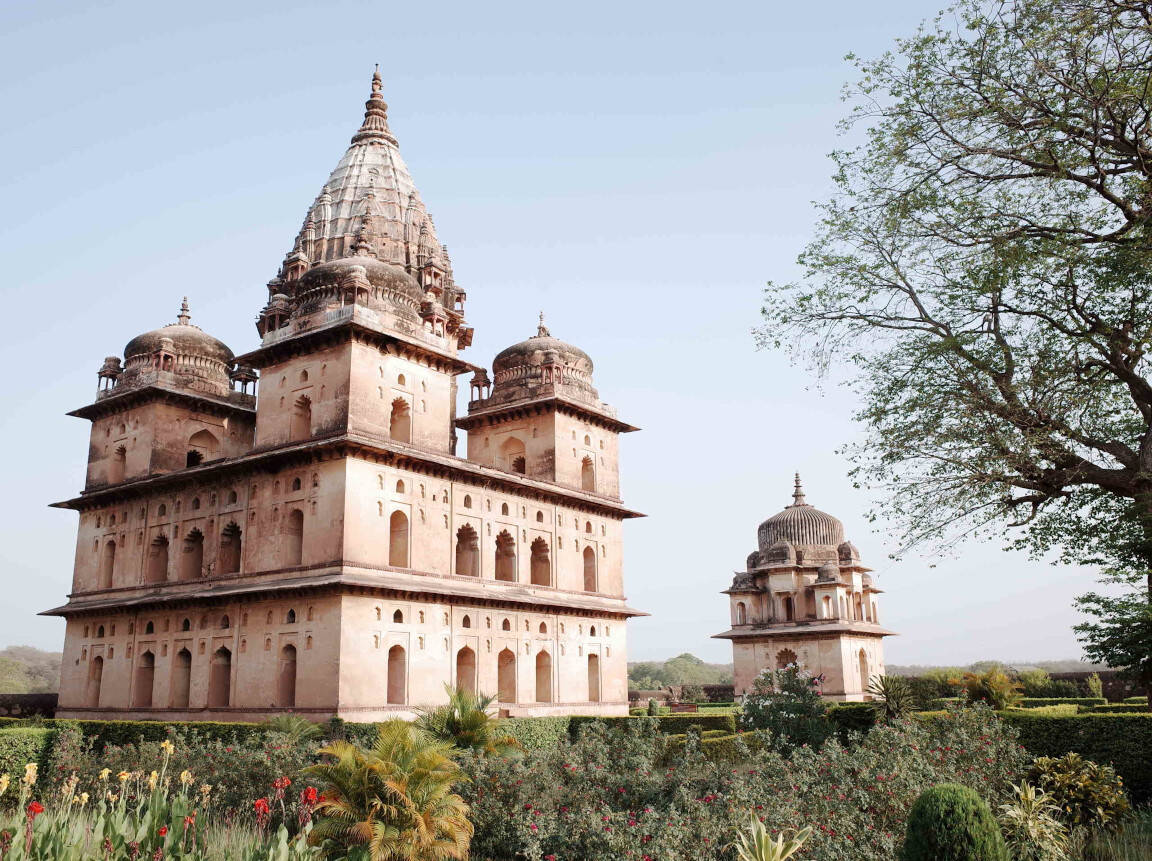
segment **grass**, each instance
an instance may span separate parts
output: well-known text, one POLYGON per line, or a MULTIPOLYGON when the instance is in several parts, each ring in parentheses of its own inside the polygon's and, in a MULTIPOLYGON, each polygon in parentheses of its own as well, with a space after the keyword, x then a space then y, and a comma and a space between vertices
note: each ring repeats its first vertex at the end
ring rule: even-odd
POLYGON ((1147 861, 1152 855, 1152 808, 1145 807, 1135 811, 1135 815, 1116 833, 1103 833, 1095 836, 1085 848, 1082 861, 1147 861))

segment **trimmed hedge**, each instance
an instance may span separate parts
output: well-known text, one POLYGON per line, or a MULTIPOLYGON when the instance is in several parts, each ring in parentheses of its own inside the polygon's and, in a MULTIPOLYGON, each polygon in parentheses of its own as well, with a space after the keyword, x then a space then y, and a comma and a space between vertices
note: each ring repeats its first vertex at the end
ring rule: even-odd
POLYGON ((1148 705, 1148 696, 1131 696, 1123 699, 1122 704, 1139 704, 1148 705))
POLYGON ((1152 736, 1152 714, 1106 714, 1084 713, 1074 716, 1033 715, 1025 711, 1002 712, 1004 721, 1019 730, 1021 744, 1033 755, 1059 757, 1073 751, 1097 763, 1111 765, 1122 778, 1133 801, 1142 802, 1152 799, 1152 736))
MULTIPOLYGON (((627 726, 627 722, 639 720, 655 720, 659 731, 666 734, 683 734, 689 727, 697 726, 702 730, 720 730, 730 733, 736 733, 736 720, 733 713, 717 714, 690 713, 682 714, 662 715, 651 719, 645 716, 631 717, 573 716, 569 717, 570 725, 570 736, 575 739, 581 726, 598 721, 610 727, 616 726, 621 727, 627 726)), ((520 720, 540 720, 543 718, 521 718, 520 720)))
MULTIPOLYGON (((708 760, 718 763, 737 763, 745 761, 746 753, 757 750, 763 746, 764 742, 758 733, 730 733, 700 738, 699 744, 701 752, 708 760)), ((682 735, 674 735, 669 737, 668 747, 664 750, 664 761, 669 763, 677 759, 683 750, 686 738, 682 735)))
POLYGON ((7 774, 13 782, 23 776, 27 763, 36 763, 41 773, 46 769, 47 760, 56 732, 54 728, 46 727, 23 726, 0 729, 0 774, 7 774))
POLYGON ((838 738, 844 744, 848 744, 850 733, 867 733, 876 723, 876 711, 869 703, 859 702, 841 703, 829 707, 826 714, 829 719, 835 726, 838 738))
POLYGON ((1081 709, 1092 708, 1063 703, 1045 706, 1038 706, 1027 708, 1012 708, 1005 711, 1051 716, 1068 715, 1075 715, 1080 713, 1081 709))
POLYGON ((551 716, 547 717, 521 718, 507 718, 499 722, 498 731, 513 737, 525 750, 542 750, 551 748, 561 741, 568 738, 570 730, 570 718, 566 716, 551 716))
MULTIPOLYGON (((1068 697, 1064 698, 1044 697, 1023 697, 1013 708, 1025 709, 1057 705, 1095 706, 1107 704, 1107 700, 1102 697, 1068 697)), ((947 705, 955 705, 961 700, 957 697, 935 699, 929 703, 929 709, 934 710, 944 709, 947 705)))
POLYGON ((1146 713, 1150 713, 1147 704, 1121 703, 1123 704, 1110 704, 1099 706, 1083 710, 1087 713, 1094 714, 1104 714, 1127 713, 1133 714, 1146 713))

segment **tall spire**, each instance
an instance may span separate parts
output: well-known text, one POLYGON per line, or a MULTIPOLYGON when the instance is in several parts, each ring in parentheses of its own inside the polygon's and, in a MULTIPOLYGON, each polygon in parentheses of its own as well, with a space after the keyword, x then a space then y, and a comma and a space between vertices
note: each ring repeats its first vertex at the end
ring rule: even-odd
POLYGON ((794 490, 793 497, 794 500, 793 507, 806 505, 805 496, 801 482, 800 474, 797 472, 795 476, 794 490))
POLYGON ((539 317, 537 337, 549 337, 550 333, 544 323, 545 317, 542 309, 539 313, 539 317))
POLYGON ((396 146, 397 142, 391 133, 387 121, 387 105, 382 96, 382 81, 377 63, 372 79, 371 88, 371 94, 365 105, 365 113, 362 125, 351 141, 352 144, 369 143, 376 141, 386 141, 396 146))
POLYGON ((183 297, 180 312, 177 316, 178 325, 190 325, 190 317, 188 301, 187 297, 183 297))

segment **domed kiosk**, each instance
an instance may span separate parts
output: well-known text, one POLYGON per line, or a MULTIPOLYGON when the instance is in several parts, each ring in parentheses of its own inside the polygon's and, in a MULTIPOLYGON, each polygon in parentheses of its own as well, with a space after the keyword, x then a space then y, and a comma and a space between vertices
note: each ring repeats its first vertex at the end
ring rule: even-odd
POLYGON ((765 669, 780 669, 794 663, 823 678, 821 689, 826 698, 843 701, 867 700, 869 680, 884 673, 883 638, 894 633, 879 626, 878 590, 853 544, 846 540, 841 520, 808 504, 797 473, 792 504, 759 525, 757 549, 748 556, 745 570, 736 573, 731 586, 723 593, 729 595, 732 627, 715 638, 732 640, 735 690, 738 697, 749 691, 756 676, 765 669))

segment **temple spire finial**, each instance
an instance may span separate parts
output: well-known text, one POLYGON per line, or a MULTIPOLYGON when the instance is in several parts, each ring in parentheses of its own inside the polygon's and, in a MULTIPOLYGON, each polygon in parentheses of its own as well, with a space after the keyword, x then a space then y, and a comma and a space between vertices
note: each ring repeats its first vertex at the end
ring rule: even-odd
POLYGON ((372 77, 370 97, 365 104, 365 114, 361 127, 352 139, 352 144, 377 141, 386 141, 396 146, 396 141, 390 131, 387 121, 387 104, 382 97, 382 80, 377 63, 372 77))
POLYGON ((805 495, 802 486, 799 472, 795 473, 794 490, 793 497, 794 501, 793 505, 798 506, 805 505, 805 495))
POLYGON ((179 314, 177 316, 178 325, 190 325, 190 316, 187 296, 183 298, 179 314))
POLYGON ((550 333, 545 324, 545 316, 542 309, 539 314, 537 337, 549 337, 550 333))

